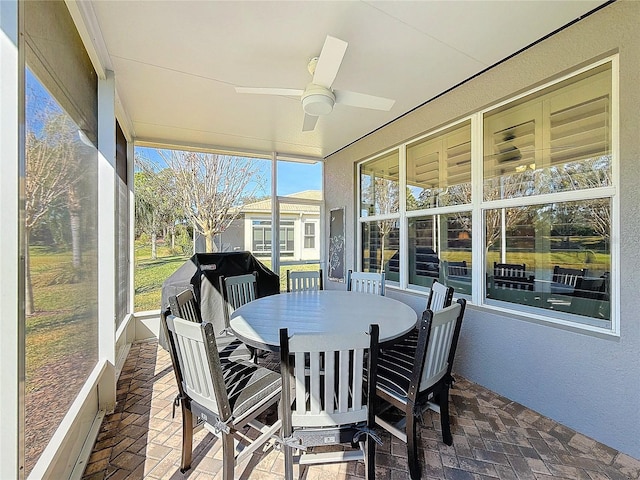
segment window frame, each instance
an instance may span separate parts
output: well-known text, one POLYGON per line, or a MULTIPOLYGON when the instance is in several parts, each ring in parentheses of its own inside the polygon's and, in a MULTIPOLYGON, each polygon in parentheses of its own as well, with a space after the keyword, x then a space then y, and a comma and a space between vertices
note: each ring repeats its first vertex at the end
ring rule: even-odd
POLYGON ((411 218, 468 211, 472 218, 472 286, 471 295, 463 295, 475 308, 560 328, 586 332, 596 335, 620 336, 619 209, 619 55, 613 54, 475 112, 469 115, 390 148, 356 163, 355 175, 356 237, 356 269, 362 270, 362 231, 364 223, 393 219, 398 219, 400 231, 400 269, 398 282, 388 281, 389 288, 424 295, 429 290, 409 284, 408 251, 408 223, 411 218), (597 325, 597 321, 583 320, 577 315, 487 299, 484 279, 486 270, 484 211, 494 209, 596 199, 606 198, 611 200, 610 270, 610 321, 608 326, 597 325), (568 80, 608 63, 611 65, 611 136, 610 140, 611 162, 611 185, 586 189, 491 200, 484 200, 484 116, 568 80), (471 204, 432 207, 416 210, 407 210, 406 200, 407 178, 407 147, 420 141, 463 126, 465 122, 470 122, 471 134, 471 204), (361 177, 363 165, 394 153, 396 151, 399 161, 399 208, 397 213, 376 215, 361 215, 361 177))
MULTIPOLYGON (((252 218, 251 239, 252 253, 259 255, 264 255, 271 253, 273 242, 273 231, 271 219, 252 218), (256 249, 256 231, 262 232, 262 243, 263 249, 256 249), (269 235, 269 243, 267 243, 267 232, 269 235)), ((279 234, 280 252, 286 255, 293 255, 295 248, 295 221, 293 219, 279 220, 279 234), (294 242, 294 249, 287 249, 287 243, 294 242), (293 240, 287 239, 290 233, 294 238, 293 240)))
POLYGON ((316 227, 316 222, 310 221, 303 221, 303 249, 315 249, 316 227), (307 231, 307 225, 312 225, 312 233, 308 234, 307 231), (310 240, 310 246, 307 246, 307 240, 310 240))

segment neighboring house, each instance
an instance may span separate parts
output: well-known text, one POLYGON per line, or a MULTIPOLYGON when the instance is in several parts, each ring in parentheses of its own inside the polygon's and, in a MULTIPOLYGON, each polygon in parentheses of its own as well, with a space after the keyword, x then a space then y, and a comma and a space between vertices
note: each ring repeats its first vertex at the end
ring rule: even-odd
MULTIPOLYGON (((280 257, 287 261, 299 261, 318 260, 320 256, 320 202, 322 198, 322 192, 317 190, 309 190, 284 196, 285 200, 280 200, 280 257)), ((271 216, 272 202, 270 198, 244 205, 238 218, 234 220, 227 230, 216 238, 216 242, 220 251, 247 250, 258 256, 270 256, 272 247, 272 221, 271 216)))

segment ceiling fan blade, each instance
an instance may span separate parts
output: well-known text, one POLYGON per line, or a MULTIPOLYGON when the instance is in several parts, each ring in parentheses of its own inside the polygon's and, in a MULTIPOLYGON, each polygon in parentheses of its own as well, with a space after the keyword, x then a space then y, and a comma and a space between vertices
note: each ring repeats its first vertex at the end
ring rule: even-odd
POLYGON ((312 131, 314 130, 317 123, 319 117, 317 116, 310 115, 305 113, 304 115, 302 131, 312 131))
POLYGON ((326 39, 321 52, 319 56, 313 77, 313 83, 319 85, 330 88, 334 81, 339 69, 349 43, 328 35, 326 39))
POLYGON ((236 93, 259 94, 273 95, 290 96, 302 96, 304 90, 300 89, 280 88, 258 87, 235 87, 236 93))
POLYGON ((387 111, 389 111, 395 103, 395 100, 349 91, 336 90, 334 93, 336 99, 336 103, 356 107, 387 111))

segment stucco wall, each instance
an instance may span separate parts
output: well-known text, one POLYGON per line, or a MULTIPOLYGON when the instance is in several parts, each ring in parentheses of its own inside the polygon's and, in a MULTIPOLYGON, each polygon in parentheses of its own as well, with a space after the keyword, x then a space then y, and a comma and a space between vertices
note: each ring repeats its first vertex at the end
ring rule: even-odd
MULTIPOLYGON (((619 236, 621 261, 613 269, 619 268, 621 282, 620 337, 600 337, 496 314, 471 307, 465 317, 455 368, 458 373, 506 397, 523 404, 580 432, 636 458, 640 458, 640 255, 637 248, 640 235, 640 124, 640 32, 638 25, 640 2, 619 1, 604 8, 380 130, 328 158, 325 167, 325 188, 326 210, 346 206, 346 269, 355 266, 354 165, 358 161, 523 91, 616 52, 620 54, 620 225, 619 236)), ((420 311, 426 298, 388 289, 388 295, 401 299, 420 311)), ((327 288, 344 288, 343 284, 327 282, 327 288)))

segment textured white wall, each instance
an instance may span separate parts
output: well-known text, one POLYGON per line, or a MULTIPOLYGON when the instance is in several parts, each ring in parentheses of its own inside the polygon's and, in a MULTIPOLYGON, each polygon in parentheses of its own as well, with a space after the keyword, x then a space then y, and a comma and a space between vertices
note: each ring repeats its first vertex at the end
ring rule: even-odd
MULTIPOLYGON (((640 339, 640 257, 638 250, 640 227, 640 117, 637 110, 640 103, 640 32, 638 25, 640 2, 622 0, 608 6, 354 144, 327 158, 325 169, 325 185, 326 211, 345 205, 347 242, 346 269, 355 266, 354 168, 355 162, 535 86, 616 52, 620 55, 620 226, 619 239, 620 244, 621 314, 620 337, 600 337, 540 324, 471 307, 465 317, 455 368, 461 375, 515 401, 519 402, 584 434, 636 458, 640 458, 640 339)), ((427 299, 389 289, 388 295, 401 299, 419 311, 427 299)), ((345 288, 342 284, 327 282, 327 288, 345 288)))

